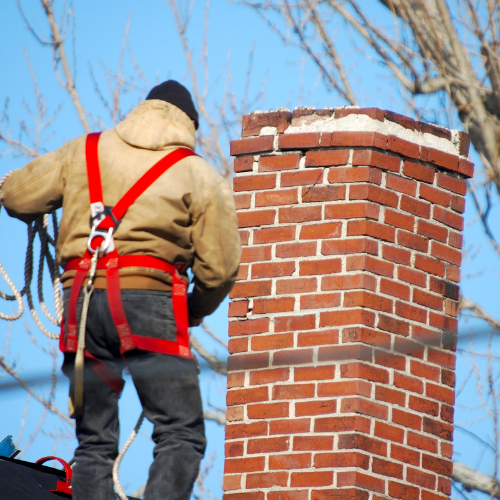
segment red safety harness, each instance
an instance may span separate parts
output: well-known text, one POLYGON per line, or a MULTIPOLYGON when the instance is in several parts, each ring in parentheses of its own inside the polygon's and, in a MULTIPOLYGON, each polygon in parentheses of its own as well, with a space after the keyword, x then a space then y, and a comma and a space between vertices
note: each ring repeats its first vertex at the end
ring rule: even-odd
MULTIPOLYGON (((86 156, 91 214, 91 230, 85 255, 81 258, 73 259, 67 264, 65 271, 76 270, 69 301, 68 316, 66 320, 67 335, 64 335, 64 325, 61 332, 60 343, 60 350, 67 353, 76 353, 78 341, 77 335, 78 329, 77 306, 81 289, 90 267, 92 255, 104 242, 107 246, 104 255, 98 259, 97 269, 106 269, 107 294, 110 311, 119 337, 122 354, 134 349, 138 349, 188 358, 192 356, 190 348, 188 328, 187 285, 180 275, 178 267, 153 256, 141 255, 120 256, 117 251, 112 236, 128 209, 140 195, 174 164, 187 157, 196 155, 191 149, 179 148, 168 154, 148 170, 126 193, 113 208, 104 205, 98 156, 98 144, 100 133, 92 133, 87 136, 86 145, 86 156), (177 332, 176 341, 172 341, 133 334, 126 316, 122 301, 119 268, 137 267, 157 269, 172 275, 172 303, 177 332)), ((86 350, 85 355, 94 371, 118 392, 122 390, 124 380, 86 350)))

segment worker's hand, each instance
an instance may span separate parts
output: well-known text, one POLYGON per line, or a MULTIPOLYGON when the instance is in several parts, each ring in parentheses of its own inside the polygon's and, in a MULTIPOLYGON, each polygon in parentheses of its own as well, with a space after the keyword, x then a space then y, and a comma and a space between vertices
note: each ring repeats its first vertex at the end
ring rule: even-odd
POLYGON ((201 325, 202 321, 203 323, 203 318, 194 318, 190 316, 189 317, 189 327, 195 327, 201 325))

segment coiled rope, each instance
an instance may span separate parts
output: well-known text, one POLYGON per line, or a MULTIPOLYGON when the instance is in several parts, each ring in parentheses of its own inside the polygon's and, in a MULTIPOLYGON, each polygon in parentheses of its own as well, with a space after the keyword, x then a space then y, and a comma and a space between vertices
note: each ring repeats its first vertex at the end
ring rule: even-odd
MULTIPOLYGON (((44 326, 35 309, 31 287, 33 278, 34 256, 34 245, 37 233, 40 241, 40 252, 37 277, 37 293, 40 307, 46 318, 53 324, 57 326, 61 325, 63 313, 63 303, 60 285, 60 274, 59 267, 56 261, 55 251, 59 230, 57 215, 55 211, 50 214, 45 214, 37 218, 34 223, 28 223, 28 239, 25 262, 24 275, 25 284, 20 292, 0 262, 0 273, 12 292, 12 296, 0 291, 0 298, 9 301, 16 301, 18 305, 18 311, 11 315, 0 312, 0 318, 9 321, 14 321, 22 317, 24 310, 23 296, 26 295, 30 312, 38 328, 50 339, 59 339, 59 334, 52 333, 44 326), (51 314, 46 305, 43 294, 43 280, 45 264, 46 262, 53 285, 55 316, 51 314), (49 224, 49 216, 52 220, 52 227, 53 237, 49 233, 48 228, 49 224)), ((119 467, 126 452, 134 440, 144 420, 144 414, 142 412, 136 425, 114 463, 112 473, 116 491, 121 500, 128 499, 119 480, 119 467)), ((0 193, 3 184, 14 171, 14 169, 0 178, 0 193)), ((0 195, 0 211, 2 206, 2 199, 0 195)))

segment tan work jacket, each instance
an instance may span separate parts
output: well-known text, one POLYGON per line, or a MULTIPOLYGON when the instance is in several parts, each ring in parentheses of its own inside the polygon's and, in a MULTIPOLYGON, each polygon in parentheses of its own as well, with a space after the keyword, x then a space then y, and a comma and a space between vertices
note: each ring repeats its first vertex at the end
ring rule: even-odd
MULTIPOLYGON (((235 280, 241 252, 232 193, 223 178, 202 158, 191 156, 175 164, 138 198, 125 215, 114 236, 119 255, 151 255, 173 264, 190 262, 195 278, 195 287, 189 301, 191 316, 200 317, 212 313, 230 290, 235 280)), ((5 208, 10 215, 27 222, 33 221, 37 216, 61 207, 63 211, 56 251, 58 262, 64 267, 70 259, 83 257, 90 229, 89 222, 90 213, 85 151, 86 136, 80 136, 54 151, 35 159, 9 177, 3 186, 1 194, 5 208)), ((171 104, 160 100, 149 100, 143 102, 113 129, 103 132, 99 140, 98 151, 105 205, 114 206, 133 183, 166 154, 179 146, 195 149, 195 127, 186 114, 171 104)), ((132 268, 121 271, 121 288, 170 289, 170 275, 142 268, 132 268)), ((73 273, 68 271, 62 276, 63 286, 71 286, 73 273)), ((105 287, 105 279, 99 276, 96 282, 96 287, 105 287)))

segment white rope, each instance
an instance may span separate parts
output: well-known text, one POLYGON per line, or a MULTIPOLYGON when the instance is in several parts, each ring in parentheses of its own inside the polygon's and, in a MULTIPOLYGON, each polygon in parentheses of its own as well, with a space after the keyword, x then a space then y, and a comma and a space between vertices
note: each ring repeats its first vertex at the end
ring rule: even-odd
POLYGON ((137 435, 140 428, 143 422, 144 418, 144 412, 142 412, 133 431, 131 433, 125 444, 120 452, 113 465, 112 474, 113 480, 115 485, 115 489, 117 494, 121 500, 129 500, 126 494, 124 491, 119 479, 119 468, 123 457, 134 440, 137 435))

